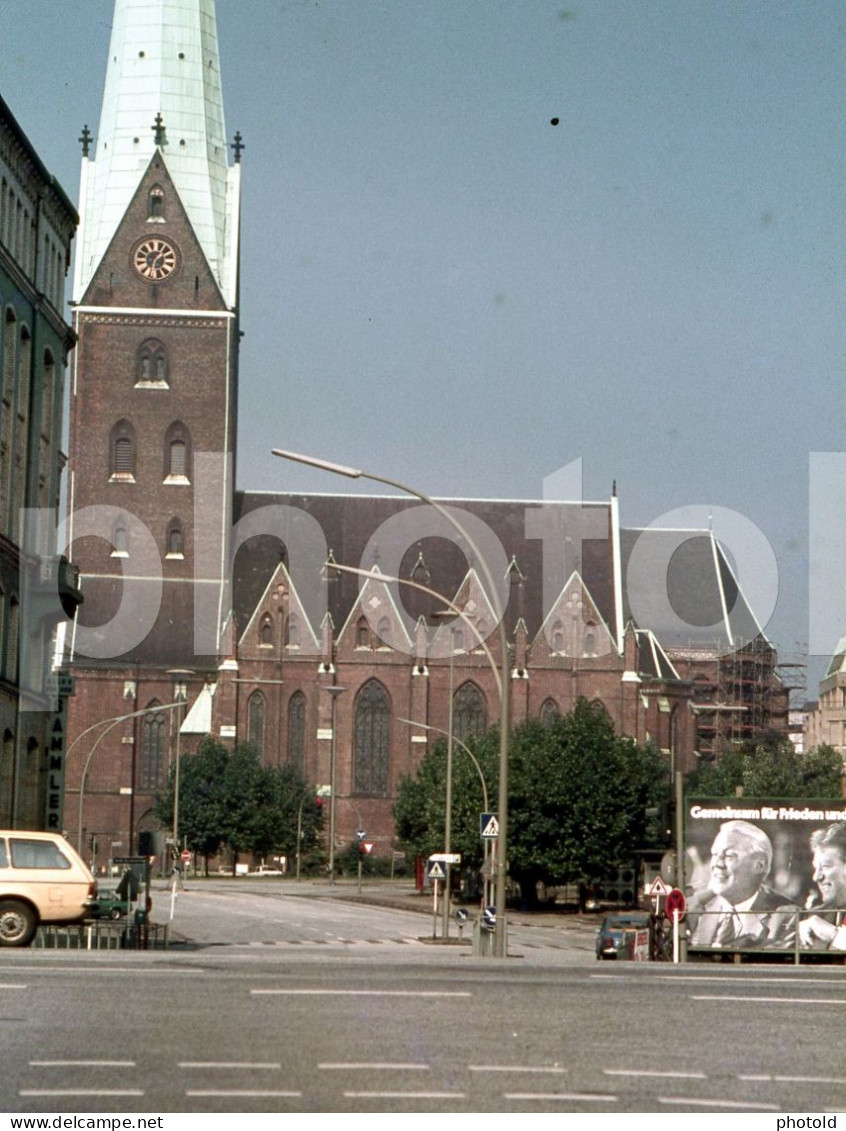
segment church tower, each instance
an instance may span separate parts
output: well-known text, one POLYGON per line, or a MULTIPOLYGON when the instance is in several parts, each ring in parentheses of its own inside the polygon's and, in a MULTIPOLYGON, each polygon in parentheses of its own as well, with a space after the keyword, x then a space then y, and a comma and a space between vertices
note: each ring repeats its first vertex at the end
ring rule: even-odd
MULTIPOLYGON (((135 714, 104 740, 87 789, 116 796, 110 813, 91 803, 96 818, 85 829, 119 837, 130 851, 153 795, 165 782, 176 715, 166 706, 185 693, 189 702, 218 669, 228 618, 226 576, 233 493, 237 398, 240 134, 230 147, 225 134, 214 0, 116 0, 99 129, 95 139, 84 128, 77 251, 73 283, 73 325, 77 335, 71 390, 68 532, 72 558, 80 569, 84 604, 70 649, 77 690, 70 706, 70 739, 106 719, 135 714)), ((81 741, 78 762, 89 746, 81 741)))

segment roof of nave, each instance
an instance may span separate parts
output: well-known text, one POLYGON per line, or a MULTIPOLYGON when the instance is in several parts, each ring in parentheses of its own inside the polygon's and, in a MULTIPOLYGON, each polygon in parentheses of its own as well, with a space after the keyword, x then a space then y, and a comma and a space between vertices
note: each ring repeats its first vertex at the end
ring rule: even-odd
MULTIPOLYGON (((459 548, 457 535, 429 507, 400 496, 305 494, 239 492, 234 515, 242 534, 252 535, 237 554, 235 569, 235 613, 240 630, 247 624, 283 555, 301 598, 308 607, 305 590, 324 594, 309 615, 318 625, 327 608, 337 629, 345 623, 359 594, 361 578, 323 568, 328 558, 344 565, 415 581, 453 600, 467 576, 468 566, 481 574, 484 567, 470 546, 459 548)), ((506 625, 510 636, 521 617, 534 638, 574 572, 578 573, 601 617, 613 634, 618 620, 614 600, 614 553, 611 503, 572 503, 462 499, 437 501, 456 510, 491 566, 491 574, 507 602, 506 625)), ((669 531, 620 529, 620 550, 623 585, 623 619, 653 632, 664 647, 682 646, 697 638, 719 649, 730 645, 730 636, 749 640, 760 633, 722 551, 708 530, 669 531)), ((400 586, 400 596, 411 619, 432 613, 444 605, 410 586, 400 586)))

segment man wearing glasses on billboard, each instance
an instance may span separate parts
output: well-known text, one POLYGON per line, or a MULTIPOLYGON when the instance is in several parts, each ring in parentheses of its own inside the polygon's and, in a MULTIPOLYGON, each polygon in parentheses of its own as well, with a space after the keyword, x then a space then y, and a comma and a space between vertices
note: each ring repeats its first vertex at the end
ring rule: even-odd
POLYGON ((816 914, 801 919, 799 927, 801 943, 804 947, 846 951, 846 824, 837 823, 816 831, 811 838, 811 847, 813 851, 813 879, 819 890, 819 897, 813 897, 809 906, 816 914))
POLYGON ((689 904, 693 926, 690 942, 692 946, 732 949, 741 948, 785 948, 792 945, 795 937, 795 905, 790 899, 764 884, 772 867, 773 851, 770 839, 760 828, 744 820, 732 820, 722 824, 711 848, 710 863, 710 879, 708 889, 695 895, 689 904))

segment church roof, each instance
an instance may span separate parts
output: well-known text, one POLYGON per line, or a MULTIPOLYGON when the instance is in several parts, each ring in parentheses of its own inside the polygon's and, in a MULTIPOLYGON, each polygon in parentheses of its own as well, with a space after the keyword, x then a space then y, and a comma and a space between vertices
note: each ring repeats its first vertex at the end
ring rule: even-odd
MULTIPOLYGON (((239 492, 236 497, 235 523, 249 513, 261 534, 247 542, 236 557, 234 578, 235 614, 240 627, 246 626, 282 556, 306 605, 305 588, 320 590, 322 603, 307 612, 315 625, 328 610, 335 625, 344 625, 358 597, 360 577, 324 568, 328 556, 341 565, 371 570, 375 564, 385 574, 424 581, 425 585, 453 600, 467 575, 468 567, 479 569, 470 551, 462 552, 452 539, 427 536, 422 521, 423 507, 415 500, 392 496, 239 492), (266 522, 256 518, 262 507, 268 507, 266 522)), ((493 577, 507 599, 506 626, 510 636, 521 618, 532 638, 537 635, 574 572, 578 574, 605 626, 615 626, 613 511, 611 504, 469 499, 438 500, 482 521, 501 544, 502 573, 493 577)), ((623 584, 623 620, 656 636, 639 642, 650 654, 656 675, 671 669, 660 648, 684 648, 692 642, 716 651, 731 645, 732 640, 753 638, 761 633, 718 544, 709 530, 623 530, 619 538, 623 584)), ((433 613, 440 604, 410 587, 401 587, 401 599, 410 618, 433 613)))
POLYGON ((74 283, 74 301, 80 301, 125 212, 158 144, 169 172, 208 261, 229 306, 236 304, 234 266, 237 260, 239 165, 228 167, 214 0, 116 0, 102 108, 94 158, 83 157, 80 197, 81 218, 74 283), (157 119, 164 130, 156 131, 157 119))

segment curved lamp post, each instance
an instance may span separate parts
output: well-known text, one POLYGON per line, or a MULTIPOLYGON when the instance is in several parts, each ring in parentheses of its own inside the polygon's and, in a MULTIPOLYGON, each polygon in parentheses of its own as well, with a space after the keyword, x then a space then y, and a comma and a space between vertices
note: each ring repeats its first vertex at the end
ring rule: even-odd
MULTIPOLYGON (((501 696, 502 676, 484 638, 470 616, 442 593, 415 581, 373 571, 367 571, 333 562, 325 562, 325 567, 388 584, 399 584, 418 590, 434 597, 447 606, 445 611, 434 613, 435 617, 457 616, 467 624, 484 653, 492 671, 498 692, 501 696)), ((451 854, 452 802, 452 747, 454 739, 453 729, 453 688, 454 648, 451 647, 449 661, 449 693, 448 730, 444 732, 448 737, 447 754, 444 847, 445 856, 451 854)), ((443 905, 443 938, 449 938, 450 873, 447 869, 443 905)), ((487 791, 483 780, 483 789, 487 803, 487 791)))
POLYGON ((87 776, 95 753, 101 741, 114 727, 123 722, 146 714, 173 710, 183 705, 184 700, 180 699, 170 704, 159 705, 99 721, 86 729, 72 742, 68 749, 68 753, 79 740, 99 726, 106 726, 105 730, 97 737, 86 759, 80 781, 78 812, 77 851, 82 855, 83 825, 83 809, 87 776))
MULTIPOLYGON (((487 812, 489 808, 489 800, 487 787, 482 768, 477 758, 465 743, 453 735, 452 740, 454 744, 458 746, 467 754, 474 766, 478 775, 482 790, 483 798, 483 812, 487 812)), ((445 736, 449 738, 449 732, 443 728, 437 727, 411 719, 399 718, 397 721, 417 728, 435 732, 445 736)))
POLYGON ((499 836, 497 842, 497 870, 495 892, 497 916, 493 942, 493 956, 503 958, 507 957, 506 889, 509 726, 509 678, 507 638, 501 602, 487 563, 470 535, 450 510, 423 492, 402 482, 362 470, 281 449, 272 449, 274 456, 353 479, 361 478, 386 485, 413 497, 431 507, 451 525, 471 549, 482 571, 498 624, 501 655, 501 672, 499 685, 500 703, 500 742, 498 808, 499 836))

